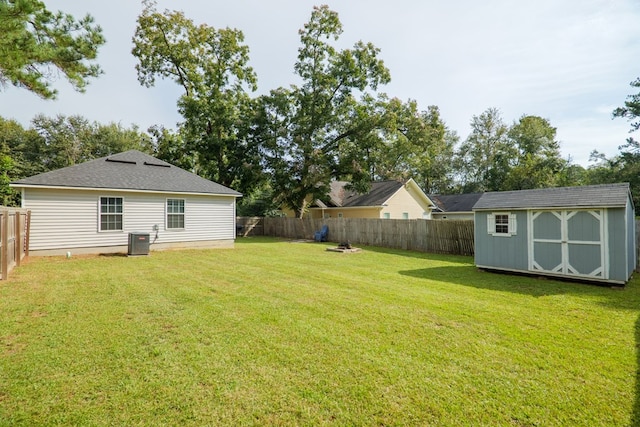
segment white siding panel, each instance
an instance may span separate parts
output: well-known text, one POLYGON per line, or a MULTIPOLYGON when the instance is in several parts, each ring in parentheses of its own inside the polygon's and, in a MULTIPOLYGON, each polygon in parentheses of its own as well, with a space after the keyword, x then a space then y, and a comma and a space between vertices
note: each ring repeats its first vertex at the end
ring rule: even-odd
POLYGON ((120 192, 72 190, 49 190, 27 188, 24 193, 23 206, 32 211, 31 225, 30 248, 35 251, 39 250, 54 249, 128 245, 128 232, 149 232, 153 244, 156 236, 153 226, 158 224, 157 243, 171 243, 195 241, 235 239, 234 223, 235 201, 234 197, 214 196, 203 196, 120 192), (98 232, 98 205, 100 196, 122 197, 124 204, 123 231, 98 232), (166 198, 178 198, 185 199, 185 230, 166 230, 165 225, 166 198))

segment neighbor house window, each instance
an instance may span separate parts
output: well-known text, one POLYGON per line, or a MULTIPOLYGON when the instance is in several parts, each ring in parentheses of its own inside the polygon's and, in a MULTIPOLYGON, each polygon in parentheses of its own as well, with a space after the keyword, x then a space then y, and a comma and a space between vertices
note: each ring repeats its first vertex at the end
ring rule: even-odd
POLYGON ((119 231, 123 230, 123 197, 100 197, 100 204, 99 227, 99 231, 119 231))
POLYGON ((508 212, 499 212, 497 213, 492 213, 487 216, 487 223, 488 233, 495 236, 510 236, 515 235, 517 230, 516 215, 508 212))
POLYGON ((383 213, 383 219, 390 219, 390 213, 386 212, 388 213, 383 213))
POLYGON ((185 219, 185 199, 167 199, 167 217, 166 219, 167 229, 184 229, 185 219))
POLYGON ((407 212, 403 212, 402 214, 402 218, 405 219, 409 219, 409 213, 407 212))

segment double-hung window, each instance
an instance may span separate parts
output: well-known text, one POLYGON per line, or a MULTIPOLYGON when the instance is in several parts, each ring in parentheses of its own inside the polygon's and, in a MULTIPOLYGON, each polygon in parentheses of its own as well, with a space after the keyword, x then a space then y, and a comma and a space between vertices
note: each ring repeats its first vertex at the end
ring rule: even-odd
POLYGON ((185 225, 185 199, 167 199, 166 213, 166 229, 184 229, 185 225))
POLYGON ((123 231, 123 197, 100 197, 99 231, 123 231))
POLYGON ((509 237, 517 234, 517 228, 516 215, 509 212, 496 212, 488 215, 487 218, 487 228, 488 234, 495 236, 504 236, 509 237))

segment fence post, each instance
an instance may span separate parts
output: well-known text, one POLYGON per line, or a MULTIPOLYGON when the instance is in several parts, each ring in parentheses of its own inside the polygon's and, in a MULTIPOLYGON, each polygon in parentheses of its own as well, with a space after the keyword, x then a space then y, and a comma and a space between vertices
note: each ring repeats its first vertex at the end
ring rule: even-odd
POLYGON ((2 248, 1 257, 1 274, 2 280, 6 280, 8 277, 8 244, 9 222, 9 213, 7 209, 2 209, 2 225, 1 234, 2 232, 1 241, 2 248))
POLYGON ((31 211, 27 209, 25 219, 25 240, 24 245, 25 257, 29 257, 30 232, 30 227, 31 211))
POLYGON ((21 226, 22 218, 22 213, 19 211, 15 211, 15 247, 14 249, 15 253, 16 267, 20 266, 21 262, 22 250, 22 230, 21 226))

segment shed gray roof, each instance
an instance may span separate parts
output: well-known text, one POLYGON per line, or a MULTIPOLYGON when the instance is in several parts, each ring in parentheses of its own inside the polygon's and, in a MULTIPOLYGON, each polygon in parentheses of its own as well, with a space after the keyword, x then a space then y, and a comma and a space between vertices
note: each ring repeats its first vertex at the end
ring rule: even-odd
POLYGON ((80 164, 44 173, 12 182, 11 187, 35 186, 125 190, 152 191, 172 193, 190 193, 241 196, 238 192, 146 154, 136 150, 132 150, 93 160, 80 164))
POLYGON ((442 212, 470 212, 483 193, 467 193, 465 194, 441 195, 430 195, 428 196, 442 212))
POLYGON ((616 184, 609 184, 573 187, 565 187, 525 190, 497 192, 485 192, 474 206, 472 210, 503 209, 554 208, 591 207, 625 207, 630 194, 629 183, 618 183, 616 184))

